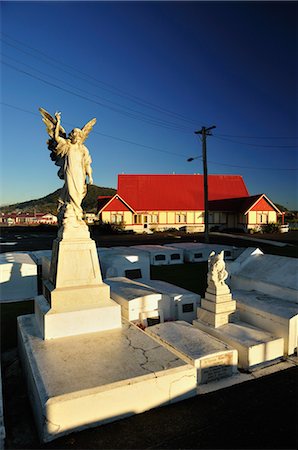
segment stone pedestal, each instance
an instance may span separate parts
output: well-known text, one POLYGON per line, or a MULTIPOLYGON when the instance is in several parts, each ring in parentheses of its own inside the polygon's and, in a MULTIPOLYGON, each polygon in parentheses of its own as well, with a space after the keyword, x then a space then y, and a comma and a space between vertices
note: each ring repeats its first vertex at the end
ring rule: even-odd
POLYGON ((54 241, 51 261, 50 278, 44 282, 43 295, 35 298, 35 315, 38 327, 43 339, 49 339, 119 328, 121 327, 121 308, 117 303, 110 299, 110 287, 102 281, 102 277, 95 242, 90 239, 88 228, 81 227, 71 233, 64 232, 54 241))
POLYGON ((226 324, 229 322, 231 315, 235 313, 236 309, 236 301, 232 300, 232 296, 228 287, 227 284, 217 285, 210 283, 205 294, 205 298, 201 299, 201 307, 197 307, 197 318, 203 322, 207 324, 216 328, 226 324))

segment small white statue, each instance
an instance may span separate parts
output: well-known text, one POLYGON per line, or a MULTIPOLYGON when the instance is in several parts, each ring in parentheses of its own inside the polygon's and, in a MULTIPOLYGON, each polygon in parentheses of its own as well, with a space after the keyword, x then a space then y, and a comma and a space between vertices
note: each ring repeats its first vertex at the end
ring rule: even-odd
POLYGON ((81 205, 83 199, 86 195, 87 191, 87 177, 89 184, 93 184, 91 163, 92 161, 87 147, 83 144, 96 122, 95 118, 88 122, 82 129, 78 128, 74 128, 67 137, 65 131, 60 124, 61 120, 61 113, 55 112, 55 119, 46 111, 42 108, 38 108, 47 127, 47 131, 51 139, 47 141, 48 147, 51 152, 51 158, 57 166, 61 166, 58 172, 58 177, 64 180, 64 185, 60 192, 58 203, 58 226, 65 225, 74 227, 85 226, 83 219, 83 211, 81 205))
POLYGON ((207 278, 208 286, 212 284, 216 286, 221 286, 226 285, 225 280, 226 280, 228 276, 228 272, 225 270, 224 251, 221 251, 217 256, 213 250, 209 256, 208 263, 208 274, 207 278))

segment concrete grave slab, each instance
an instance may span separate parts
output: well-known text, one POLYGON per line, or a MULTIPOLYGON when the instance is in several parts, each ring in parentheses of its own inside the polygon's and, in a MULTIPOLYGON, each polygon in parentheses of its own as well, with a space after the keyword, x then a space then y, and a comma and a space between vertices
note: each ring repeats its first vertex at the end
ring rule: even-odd
POLYGON ((273 336, 272 334, 248 324, 244 322, 239 321, 232 323, 228 323, 217 328, 210 326, 201 320, 197 319, 193 321, 193 326, 209 334, 226 343, 238 351, 238 367, 243 369, 250 370, 261 364, 267 363, 283 357, 284 342, 282 337, 273 336))
POLYGON ((19 347, 22 363, 29 387, 30 397, 41 440, 47 442, 69 433, 110 422, 160 406, 172 403, 196 395, 196 369, 162 346, 141 330, 125 321, 120 329, 50 340, 42 340, 37 329, 34 315, 18 317, 19 347))
POLYGON ((196 367, 197 373, 197 384, 203 384, 212 381, 231 376, 237 372, 237 365, 238 357, 237 350, 233 349, 224 343, 204 332, 183 321, 168 322, 152 326, 145 330, 151 336, 155 338, 173 352, 186 361, 196 367))
POLYGON ((36 264, 27 252, 13 252, 9 253, 4 253, 0 255, 0 302, 10 302, 24 300, 32 298, 37 295, 37 268, 36 264))
POLYGON ((168 247, 160 245, 136 245, 131 247, 136 251, 148 253, 150 257, 150 265, 158 265, 179 264, 183 264, 183 251, 180 249, 172 247, 168 247))
POLYGON ((284 341, 284 354, 285 356, 294 354, 298 344, 298 305, 280 299, 257 291, 251 291, 235 290, 234 294, 237 301, 237 310, 241 320, 265 330, 273 334, 273 335, 283 337, 284 341))
POLYGON ((183 320, 190 323, 196 318, 196 313, 200 300, 200 295, 170 283, 164 281, 158 280, 142 280, 145 284, 156 290, 157 292, 161 293, 163 297, 168 299, 166 303, 170 305, 170 311, 168 316, 168 310, 164 310, 164 320, 183 320))

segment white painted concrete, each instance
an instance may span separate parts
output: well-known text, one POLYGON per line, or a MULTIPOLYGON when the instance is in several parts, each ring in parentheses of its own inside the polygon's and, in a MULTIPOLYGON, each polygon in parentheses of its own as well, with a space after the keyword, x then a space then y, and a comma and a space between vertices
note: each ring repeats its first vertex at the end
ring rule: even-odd
POLYGON ((233 260, 244 250, 233 246, 229 246, 212 244, 199 243, 189 242, 175 242, 173 243, 163 245, 166 247, 174 247, 183 251, 184 261, 187 262, 197 262, 208 261, 209 254, 213 251, 220 253, 223 249, 225 253, 223 258, 226 260, 233 260))
POLYGON ((179 264, 183 264, 183 251, 180 249, 172 247, 159 245, 136 245, 131 247, 136 251, 143 252, 147 253, 150 257, 150 261, 151 265, 158 265, 179 264))
POLYGON ((121 306, 121 310, 122 316, 128 320, 143 323, 143 321, 149 317, 160 317, 162 321, 164 317, 168 317, 170 314, 170 310, 171 306, 169 298, 165 298, 159 292, 147 285, 124 277, 116 277, 114 278, 105 279, 105 283, 109 285, 111 290, 110 297, 121 306), (141 317, 142 313, 151 313, 146 315, 141 317))
POLYGON ((121 329, 47 341, 41 340, 37 334, 34 315, 18 317, 19 337, 19 348, 24 370, 29 386, 31 400, 40 437, 45 443, 65 434, 110 422, 160 406, 175 402, 196 395, 196 372, 194 367, 188 364, 133 325, 124 322, 121 329))
POLYGON ((100 262, 103 278, 122 277, 132 278, 133 279, 146 278, 150 279, 150 260, 149 255, 143 252, 138 252, 133 249, 133 247, 113 247, 104 249, 98 248, 97 250, 100 262))
POLYGON ((237 310, 241 320, 267 331, 276 336, 284 337, 284 355, 292 355, 297 348, 298 342, 298 305, 280 299, 266 294, 255 291, 251 291, 235 290, 234 295, 237 300, 237 310))
POLYGON ((220 326, 219 328, 215 328, 198 319, 193 321, 193 325, 199 329, 208 333, 226 343, 238 350, 238 367, 247 370, 254 368, 254 366, 272 361, 283 356, 284 343, 282 337, 278 338, 270 333, 264 331, 246 323, 239 321, 220 326))
POLYGON ((164 300, 165 300, 165 304, 169 304, 170 310, 166 309, 164 311, 164 316, 165 320, 183 320, 190 323, 196 318, 196 313, 200 300, 200 295, 170 283, 164 281, 158 280, 143 280, 141 281, 161 294, 164 300))
POLYGON ((157 339, 170 350, 189 363, 196 367, 197 371, 197 383, 202 384, 223 378, 231 376, 237 372, 237 365, 238 357, 237 350, 233 349, 224 343, 204 332, 183 321, 168 322, 152 326, 145 330, 151 336, 157 339))
POLYGON ((288 301, 298 303, 298 259, 294 258, 265 254, 254 254, 249 256, 242 264, 228 267, 230 271, 230 284, 232 291, 236 289, 245 290, 254 290, 288 301))
MULTIPOLYGON (((46 340, 97 332, 120 328, 121 326, 121 309, 119 305, 108 297, 98 298, 97 304, 84 305, 84 309, 72 308, 70 310, 58 311, 51 307, 43 295, 35 297, 35 314, 37 326, 41 337, 46 340)), ((100 296, 96 294, 97 298, 100 296)))
POLYGON ((0 254, 0 302, 7 302, 18 301, 32 298, 37 295, 37 266, 31 257, 25 252, 13 252, 7 253, 0 254))

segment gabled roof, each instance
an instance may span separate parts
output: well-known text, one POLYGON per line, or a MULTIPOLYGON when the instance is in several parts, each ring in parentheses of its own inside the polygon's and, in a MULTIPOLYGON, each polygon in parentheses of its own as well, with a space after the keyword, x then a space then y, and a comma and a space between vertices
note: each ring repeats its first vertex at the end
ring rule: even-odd
MULTIPOLYGON (((246 214, 256 206, 259 202, 263 200, 268 206, 269 204, 269 209, 274 210, 279 213, 280 213, 279 209, 273 204, 265 194, 259 194, 253 196, 227 199, 208 201, 208 207, 210 211, 235 212, 239 213, 246 214)), ((266 210, 263 203, 259 209, 266 210)))
MULTIPOLYGON (((124 175, 122 174, 118 176, 118 186, 117 193, 123 199, 136 211, 174 210, 178 211, 189 210, 204 210, 204 196, 203 175, 135 175, 124 175)), ((216 200, 241 197, 248 197, 249 193, 241 176, 237 175, 208 175, 209 200, 216 200)))
POLYGON ((99 196, 98 199, 98 214, 102 212, 103 208, 106 211, 118 211, 129 210, 134 213, 136 213, 135 212, 127 202, 123 199, 121 197, 117 192, 114 196, 99 196))

